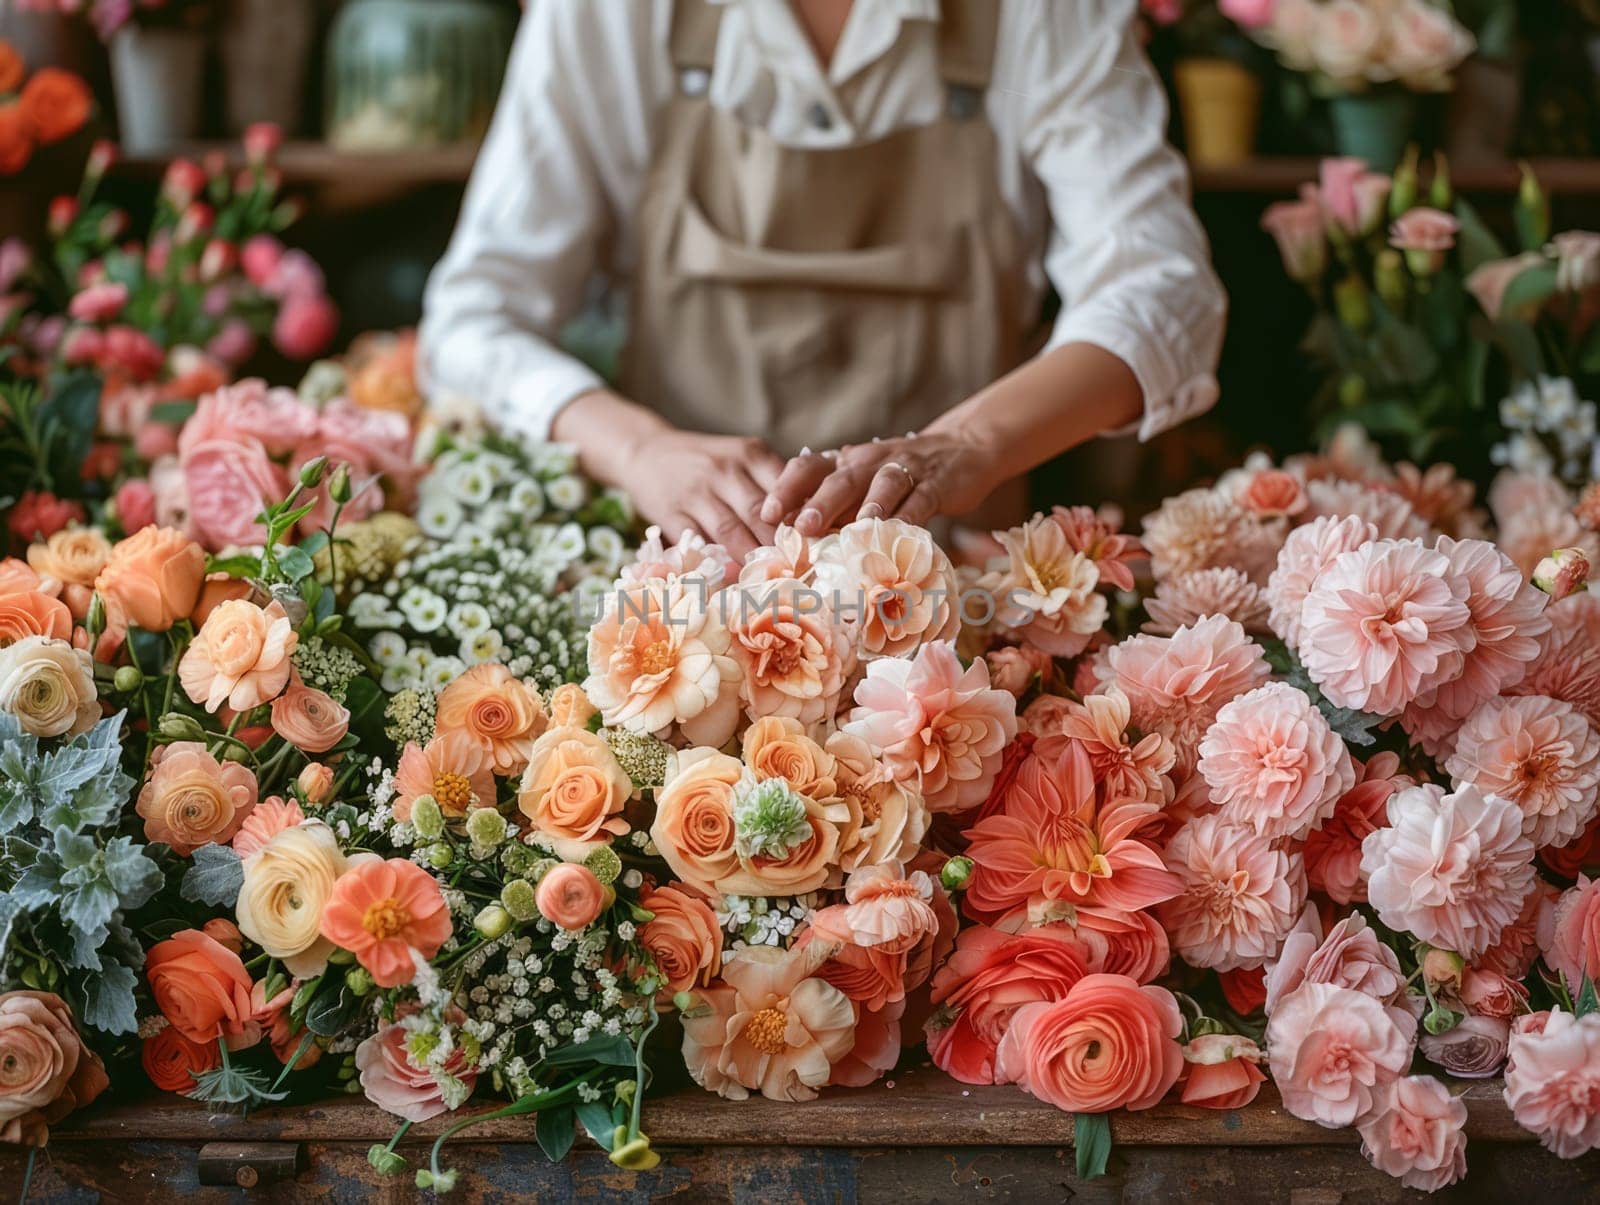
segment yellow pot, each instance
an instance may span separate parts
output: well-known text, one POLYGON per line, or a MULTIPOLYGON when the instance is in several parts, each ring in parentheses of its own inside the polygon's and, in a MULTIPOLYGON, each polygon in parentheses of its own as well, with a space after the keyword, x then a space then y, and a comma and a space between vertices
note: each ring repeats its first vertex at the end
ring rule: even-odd
POLYGON ((1254 151, 1262 89, 1259 78, 1242 65, 1225 59, 1184 59, 1175 65, 1175 79, 1189 159, 1197 165, 1218 167, 1234 165, 1249 159, 1254 151))

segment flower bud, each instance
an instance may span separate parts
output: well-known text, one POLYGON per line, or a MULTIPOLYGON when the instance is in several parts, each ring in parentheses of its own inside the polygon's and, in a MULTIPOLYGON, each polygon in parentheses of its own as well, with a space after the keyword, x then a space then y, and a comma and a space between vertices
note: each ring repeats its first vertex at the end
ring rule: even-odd
POLYGON ((1535 569, 1532 580, 1536 587, 1550 595, 1552 601, 1558 601, 1576 592, 1586 589, 1591 570, 1590 558, 1582 548, 1570 547, 1556 550, 1542 560, 1535 569))
POLYGON ((1437 1036, 1455 1028, 1461 1021, 1462 1015, 1436 1003, 1424 1018, 1423 1025, 1427 1034, 1437 1036))
POLYGON ((303 799, 308 803, 316 805, 324 804, 331 798, 334 784, 334 775, 330 766, 316 762, 306 765, 297 777, 296 784, 303 799))
POLYGON ((493 808, 486 807, 472 810, 468 815, 465 826, 467 834, 475 846, 490 850, 504 841, 507 833, 507 824, 505 818, 493 808))
POLYGON ((1400 252, 1392 248, 1386 248, 1375 257, 1374 268, 1374 283, 1380 298, 1392 308, 1397 308, 1404 303, 1409 285, 1400 252))
POLYGON ((329 482, 329 495, 334 502, 341 504, 348 503, 352 497, 349 469, 346 464, 341 463, 335 469, 329 482))
POLYGON ((648 1138, 641 1134, 631 1140, 626 1140, 627 1126, 621 1125, 613 1132, 613 1149, 610 1155, 611 1161, 620 1167, 635 1171, 652 1169, 660 1163, 660 1155, 651 1149, 648 1138))
POLYGON ((327 464, 327 456, 317 456, 302 466, 299 476, 300 483, 307 489, 312 489, 320 484, 327 464))
POLYGON ((91 181, 97 181, 113 166, 118 157, 118 147, 115 142, 104 139, 94 141, 86 163, 85 178, 91 181))
POLYGON ((1446 950, 1428 947, 1422 959, 1421 968, 1425 982, 1435 989, 1459 990, 1466 961, 1459 954, 1446 950))
POLYGON ((1341 406, 1352 409, 1362 404, 1367 400, 1368 388, 1365 378, 1356 373, 1350 373, 1341 380, 1338 390, 1338 398, 1341 406))
POLYGON ((91 597, 85 620, 85 626, 92 641, 97 641, 100 635, 105 631, 107 619, 106 610, 103 597, 96 591, 91 597))
POLYGON ((362 967, 358 966, 353 968, 346 974, 345 985, 352 993, 358 996, 363 996, 372 990, 374 983, 371 973, 362 967))
POLYGON ((970 857, 958 856, 947 859, 940 872, 940 881, 947 891, 955 892, 963 890, 969 881, 974 869, 974 862, 970 857))
POLYGON ((614 883, 622 872, 622 860, 610 846, 599 846, 590 852, 584 859, 583 863, 603 885, 609 886, 614 883))
POLYGON ((118 667, 113 677, 113 684, 116 690, 123 693, 132 692, 140 687, 144 679, 142 672, 134 665, 118 667))
POLYGON ((1371 308, 1367 288, 1360 276, 1351 273, 1334 286, 1335 309, 1342 325, 1353 331, 1364 331, 1371 324, 1371 308))
POLYGON ((454 852, 448 843, 440 842, 432 845, 427 849, 426 854, 429 863, 433 868, 442 870, 448 868, 454 860, 454 852))
POLYGON ((367 1157, 369 1164, 382 1176, 393 1176, 399 1174, 406 1167, 406 1160, 396 1152, 389 1149, 383 1144, 377 1143, 370 1148, 367 1157))
POLYGON ((529 867, 526 876, 532 883, 538 883, 552 870, 563 863, 558 859, 549 858, 540 858, 529 867))
POLYGON ((519 922, 530 922, 539 916, 535 887, 527 880, 518 878, 508 881, 502 888, 500 896, 501 903, 512 918, 519 922))
POLYGON ((1429 193, 1429 206, 1447 213, 1452 209, 1454 199, 1447 158, 1443 151, 1436 150, 1434 154, 1434 171, 1429 193))
POLYGON ((504 935, 513 926, 513 917, 507 909, 498 904, 489 904, 480 910, 474 918, 474 928, 486 939, 493 940, 504 935))
POLYGON ((444 832, 444 818, 435 798, 429 793, 417 797, 412 803, 411 816, 411 824, 418 834, 424 838, 433 839, 438 837, 444 832))
POLYGON ((58 196, 51 201, 47 214, 47 231, 52 238, 62 238, 77 219, 79 212, 78 200, 70 196, 58 196))
POLYGON ((1407 148, 1404 160, 1394 174, 1389 199, 1389 210, 1391 218, 1397 218, 1413 207, 1416 203, 1418 193, 1417 148, 1413 145, 1407 148))
POLYGON ((1524 162, 1521 166, 1521 177, 1515 210, 1516 224, 1524 247, 1542 247, 1550 238, 1550 211, 1549 200, 1529 165, 1524 162))
POLYGON ((157 727, 158 736, 165 741, 202 741, 206 739, 207 733, 198 721, 191 717, 180 713, 167 713, 160 718, 157 727))

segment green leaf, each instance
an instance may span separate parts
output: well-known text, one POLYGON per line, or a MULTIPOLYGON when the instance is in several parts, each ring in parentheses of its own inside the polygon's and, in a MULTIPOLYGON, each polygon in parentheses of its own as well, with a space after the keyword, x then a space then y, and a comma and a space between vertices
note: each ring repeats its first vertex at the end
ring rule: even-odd
POLYGON ((1500 305, 1500 315, 1532 319, 1556 290, 1557 266, 1553 263, 1545 262, 1532 265, 1518 273, 1505 288, 1500 305))
POLYGON ((311 556, 299 547, 292 547, 282 551, 277 557, 278 567, 290 582, 298 582, 311 574, 314 569, 314 563, 311 556))
POLYGON ((0 894, 0 966, 4 965, 7 959, 10 936, 16 922, 26 911, 21 902, 13 899, 9 894, 0 894))
POLYGON ((360 1008, 360 998, 347 990, 341 978, 328 980, 307 1008, 305 1019, 306 1028, 316 1035, 329 1037, 334 1036, 341 1032, 360 1008))
POLYGON ((1582 979, 1579 990, 1575 999, 1575 1016, 1582 1017, 1600 1010, 1600 996, 1597 996, 1597 990, 1595 982, 1589 975, 1585 974, 1582 979))
POLYGON ((141 907, 150 900, 164 883, 164 877, 158 865, 129 836, 118 836, 107 843, 103 855, 105 877, 117 894, 120 908, 130 911, 141 907))
POLYGON ((319 530, 301 540, 297 546, 300 550, 308 555, 313 556, 327 547, 329 540, 327 532, 323 530, 319 530))
POLYGON ((212 557, 208 559, 206 569, 208 574, 225 573, 232 577, 244 579, 257 576, 261 571, 260 557, 242 554, 223 558, 212 557))
POLYGON ((1112 1147, 1112 1138, 1108 1115, 1103 1113, 1077 1113, 1074 1118, 1074 1142, 1077 1173, 1080 1179, 1091 1180, 1104 1174, 1112 1147))
POLYGON ((132 969, 120 963, 109 963, 92 975, 69 976, 69 991, 77 998, 79 1017, 85 1025, 112 1034, 134 1033, 137 1029, 137 1011, 135 993, 138 977, 132 969))
POLYGON ((253 1067, 242 1067, 225 1062, 221 1067, 195 1075, 195 1086, 184 1094, 192 1099, 212 1104, 241 1105, 248 1108, 285 1099, 288 1091, 269 1092, 270 1083, 265 1072, 253 1067))
POLYGON ((580 1101, 573 1108, 585 1130, 595 1142, 607 1151, 611 1150, 614 1132, 620 1120, 610 1106, 600 1101, 586 1102, 580 1101))
POLYGON ((627 1038, 620 1035, 601 1035, 582 1042, 563 1046, 549 1052, 543 1062, 556 1066, 592 1063, 603 1065, 633 1067, 635 1063, 635 1050, 627 1038))
POLYGON ((191 865, 184 875, 180 888, 180 895, 183 899, 214 906, 233 907, 243 883, 242 862, 237 853, 226 845, 208 844, 194 850, 191 865))
POLYGON ((1484 263, 1494 260, 1505 258, 1506 252, 1498 240, 1484 223, 1473 206, 1458 197, 1454 206, 1454 214, 1459 224, 1456 241, 1457 253, 1462 273, 1469 274, 1484 263))
POLYGON ((542 1109, 536 1115, 536 1139, 544 1154, 553 1162, 560 1162, 574 1145, 576 1134, 575 1113, 572 1107, 542 1109))
POLYGON ((192 417, 198 407, 196 401, 180 401, 157 402, 149 411, 149 419, 153 422, 177 426, 182 424, 192 417))
POLYGON ((384 711, 387 700, 379 684, 368 676, 358 676, 350 681, 346 688, 343 704, 350 713, 348 731, 358 736, 365 747, 385 748, 389 743, 384 733, 384 711))

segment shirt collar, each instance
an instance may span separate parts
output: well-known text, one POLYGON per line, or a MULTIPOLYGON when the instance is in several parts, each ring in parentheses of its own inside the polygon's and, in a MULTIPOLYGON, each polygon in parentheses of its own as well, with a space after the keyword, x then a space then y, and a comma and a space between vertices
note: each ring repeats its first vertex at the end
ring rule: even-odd
MULTIPOLYGON (((886 53, 898 38, 902 23, 919 19, 936 23, 941 20, 940 0, 855 0, 826 73, 828 85, 838 86, 886 53)), ((811 69, 800 73, 817 76, 815 55, 788 0, 708 0, 714 4, 742 10, 754 35, 776 62, 792 70, 799 64, 809 64, 811 69)))

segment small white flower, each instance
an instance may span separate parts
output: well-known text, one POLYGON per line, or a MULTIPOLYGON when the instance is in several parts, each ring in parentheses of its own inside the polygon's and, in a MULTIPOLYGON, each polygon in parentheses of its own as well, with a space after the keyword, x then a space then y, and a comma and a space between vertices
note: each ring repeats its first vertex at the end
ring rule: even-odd
POLYGON ((561 510, 572 512, 581 508, 587 500, 588 492, 587 486, 583 479, 575 475, 564 475, 548 482, 545 489, 551 505, 561 510))
POLYGON ((381 627, 401 622, 402 618, 401 614, 390 606, 384 596, 378 593, 363 593, 352 599, 345 612, 347 618, 357 627, 368 628, 381 627))
POLYGON ((491 472, 479 460, 458 465, 448 476, 449 489, 458 500, 471 506, 481 506, 489 500, 493 492, 493 480, 491 472))
POLYGON ((552 554, 560 557, 562 561, 568 563, 581 557, 586 550, 587 542, 583 529, 579 524, 570 522, 559 527, 552 539, 550 547, 552 554))
POLYGON ((544 493, 536 480, 524 478, 517 481, 510 489, 507 499, 508 508, 525 521, 537 519, 544 511, 546 502, 544 493))
POLYGON ((477 603, 462 603, 451 609, 448 621, 449 631, 459 639, 465 638, 488 630, 492 625, 491 617, 487 608, 477 603))
POLYGON ((381 668, 391 668, 399 666, 407 655, 408 647, 405 638, 396 631, 383 631, 374 635, 368 642, 368 652, 381 668))
POLYGON ((506 645, 499 632, 490 629, 462 638, 459 650, 460 659, 469 666, 480 664, 497 659, 506 645))
POLYGON ((441 495, 425 499, 420 503, 416 517, 417 523, 424 533, 435 539, 447 539, 452 537, 463 524, 465 513, 459 504, 451 497, 441 495))
POLYGON ((601 526, 589 530, 587 537, 587 542, 590 552, 604 563, 610 572, 612 566, 620 566, 627 554, 626 544, 621 534, 611 527, 601 526))
POLYGON ((458 657, 444 656, 436 659, 426 667, 423 677, 430 689, 436 692, 441 691, 464 672, 468 666, 458 657))

